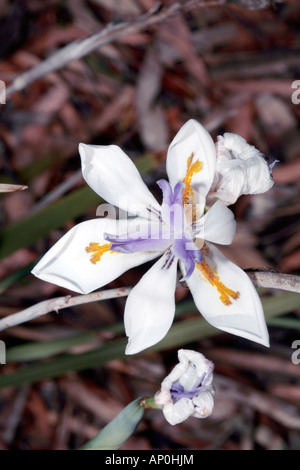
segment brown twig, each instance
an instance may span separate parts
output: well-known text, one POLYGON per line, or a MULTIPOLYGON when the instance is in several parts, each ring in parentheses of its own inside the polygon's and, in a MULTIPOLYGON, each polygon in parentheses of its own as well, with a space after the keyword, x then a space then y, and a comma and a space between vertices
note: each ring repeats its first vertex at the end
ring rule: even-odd
MULTIPOLYGON (((57 312, 62 309, 77 305, 124 296, 128 296, 132 288, 130 287, 125 287, 90 293, 92 294, 81 295, 73 297, 70 295, 43 301, 26 309, 6 317, 0 320, 0 332, 8 328, 34 319, 48 313, 55 311, 57 312)), ((254 272, 246 272, 256 287, 263 287, 267 288, 278 289, 295 292, 300 292, 300 277, 286 274, 269 272, 253 271, 254 272)))
POLYGON ((11 192, 21 191, 27 189, 28 189, 28 187, 24 185, 20 185, 6 184, 0 184, 0 193, 4 193, 11 192))
POLYGON ((25 72, 15 79, 12 83, 6 90, 6 98, 18 91, 25 89, 28 85, 50 73, 62 68, 72 61, 80 59, 96 49, 115 41, 125 36, 145 30, 166 20, 176 15, 180 12, 185 12, 197 7, 203 7, 220 6, 226 3, 226 0, 214 0, 209 2, 196 0, 190 0, 184 3, 177 2, 169 7, 158 12, 159 3, 150 11, 131 22, 123 22, 115 24, 110 23, 102 30, 82 40, 77 40, 72 42, 63 48, 53 54, 47 59, 36 66, 25 72))
POLYGON ((47 300, 34 305, 26 309, 11 315, 1 320, 0 321, 0 332, 8 328, 34 319, 48 313, 54 311, 58 313, 59 310, 73 306, 97 301, 110 299, 118 297, 128 296, 131 289, 129 286, 124 288, 118 288, 96 292, 89 294, 72 297, 70 295, 47 300))
POLYGON ((246 271, 248 276, 249 276, 255 286, 258 287, 277 289, 299 293, 300 293, 300 277, 294 275, 284 274, 276 272, 267 272, 256 270, 258 271, 246 271))

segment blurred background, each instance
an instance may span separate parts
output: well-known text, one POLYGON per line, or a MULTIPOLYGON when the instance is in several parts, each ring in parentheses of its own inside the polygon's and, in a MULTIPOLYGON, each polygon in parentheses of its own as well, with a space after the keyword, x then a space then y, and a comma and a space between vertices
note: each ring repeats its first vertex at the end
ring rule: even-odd
MULTIPOLYGON (((101 199, 89 189, 81 177, 78 143, 119 145, 135 162, 145 181, 159 200, 160 194, 155 182, 164 176, 167 145, 186 120, 193 118, 205 125, 214 138, 227 131, 238 133, 267 155, 270 161, 280 160, 273 172, 275 185, 268 194, 241 197, 232 208, 238 222, 238 230, 233 244, 222 251, 243 269, 262 267, 299 275, 300 265, 300 136, 299 132, 300 94, 292 85, 300 76, 299 1, 239 0, 200 3, 192 8, 188 2, 177 3, 177 14, 171 15, 173 1, 137 0, 0 0, 0 78, 7 86, 6 104, 0 105, 0 182, 27 185, 28 190, 1 195, 0 274, 0 317, 5 317, 44 300, 74 293, 34 278, 30 272, 36 260, 77 223, 93 218, 101 199), (108 25, 137 24, 142 18, 143 26, 118 37, 111 34, 106 44, 73 61, 56 59, 54 69, 42 77, 16 81, 24 72, 42 64, 73 41, 79 41, 102 30, 108 25), (164 20, 149 23, 163 12, 167 12, 164 20)), ((177 309, 176 320, 168 335, 161 343, 137 356, 124 357, 125 341, 123 327, 124 297, 69 308, 8 329, 0 334, 7 347, 7 365, 0 365, 0 449, 76 449, 90 439, 126 405, 139 396, 152 396, 159 388, 162 380, 177 362, 177 350, 181 347, 198 350, 215 362, 216 380, 215 410, 212 416, 204 420, 190 419, 181 425, 169 426, 160 411, 149 410, 135 433, 122 448, 127 450, 148 449, 296 449, 300 447, 300 365, 292 362, 292 343, 300 338, 300 294, 264 289, 260 290, 271 338, 271 349, 219 331, 209 326, 196 310, 188 289, 181 287, 176 290, 177 309)), ((134 286, 149 266, 145 265, 126 273, 106 288, 134 286)))

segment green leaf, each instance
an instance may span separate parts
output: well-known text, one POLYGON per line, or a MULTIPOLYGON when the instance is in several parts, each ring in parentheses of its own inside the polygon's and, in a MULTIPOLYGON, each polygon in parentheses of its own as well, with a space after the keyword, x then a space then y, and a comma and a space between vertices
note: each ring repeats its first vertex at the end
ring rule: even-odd
POLYGON ((65 337, 50 341, 44 342, 35 342, 13 347, 7 350, 6 363, 17 362, 25 362, 37 359, 41 359, 68 351, 70 349, 76 346, 94 342, 98 340, 96 332, 86 332, 70 336, 65 337))
POLYGON ((16 284, 19 281, 29 274, 30 274, 33 268, 39 260, 34 261, 36 262, 31 263, 11 274, 5 278, 0 281, 0 293, 2 293, 11 286, 16 284))
POLYGON ((141 398, 138 398, 125 407, 118 415, 97 434, 95 438, 88 442, 81 450, 113 450, 120 449, 127 440, 134 432, 141 420, 144 414, 144 408, 139 405, 141 398))
POLYGON ((59 201, 44 209, 12 224, 2 229, 0 233, 0 260, 17 250, 34 244, 39 238, 47 235, 51 230, 59 228, 67 221, 75 218, 81 215, 94 206, 101 203, 101 200, 97 194, 92 191, 89 187, 85 186, 67 195, 59 201))
POLYGON ((42 342, 33 342, 10 348, 7 350, 6 363, 17 362, 26 362, 38 359, 48 358, 54 355, 60 354, 68 351, 75 346, 90 344, 94 342, 99 342, 99 337, 97 333, 107 331, 117 334, 123 333, 124 329, 123 322, 117 322, 119 323, 102 328, 70 335, 54 340, 42 342))
MULTIPOLYGON (((69 155, 64 155, 59 152, 55 151, 51 151, 46 154, 40 159, 36 159, 31 163, 22 168, 17 170, 18 180, 30 185, 31 181, 46 171, 50 171, 48 170, 60 167, 64 164, 64 160, 71 156, 69 155)), ((78 162, 80 161, 78 156, 78 162)))
POLYGON ((269 319, 268 323, 270 326, 274 326, 283 328, 299 330, 300 332, 300 319, 294 318, 288 318, 281 317, 277 318, 273 318, 269 319))
POLYGON ((17 386, 22 384, 35 382, 42 379, 58 377, 69 371, 80 371, 88 368, 99 367, 107 362, 111 360, 118 359, 123 357, 127 341, 124 337, 107 343, 103 346, 81 354, 73 355, 68 355, 52 360, 43 363, 39 363, 28 366, 25 366, 14 372, 0 377, 0 388, 11 386, 17 386))

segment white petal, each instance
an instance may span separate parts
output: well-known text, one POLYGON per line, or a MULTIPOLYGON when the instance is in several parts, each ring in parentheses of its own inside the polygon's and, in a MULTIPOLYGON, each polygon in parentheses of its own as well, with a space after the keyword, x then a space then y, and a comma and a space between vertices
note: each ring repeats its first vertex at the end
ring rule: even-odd
POLYGON ((126 234, 128 229, 131 232, 137 228, 149 223, 144 219, 137 218, 133 220, 116 220, 104 218, 91 220, 77 225, 73 228, 56 243, 46 254, 35 267, 32 272, 34 275, 43 280, 66 288, 81 293, 88 293, 107 284, 129 269, 151 260, 158 256, 160 252, 141 252, 125 254, 108 251, 104 253, 99 261, 94 264, 90 261, 94 252, 87 252, 86 249, 91 243, 97 243, 101 246, 108 245, 102 234, 107 233, 119 235, 126 234))
POLYGON ((106 146, 87 145, 80 143, 79 150, 82 162, 82 168, 83 176, 90 187, 106 201, 132 214, 138 214, 144 217, 149 215, 147 208, 152 207, 159 211, 160 206, 143 181, 137 169, 131 159, 118 147, 114 145, 106 146))
POLYGON ((201 393, 197 396, 193 398, 193 403, 195 406, 194 412, 193 412, 192 416, 198 418, 205 418, 211 415, 212 411, 213 411, 214 403, 213 392, 211 391, 207 391, 201 393))
POLYGON ((263 158, 263 154, 257 149, 252 145, 248 144, 248 142, 241 136, 237 134, 228 132, 223 135, 224 140, 224 144, 225 148, 231 152, 231 158, 246 160, 253 157, 259 157, 263 158))
POLYGON ((223 245, 227 245, 232 243, 236 230, 236 223, 233 212, 225 206, 224 202, 217 201, 207 212, 199 221, 197 225, 197 230, 199 225, 200 230, 196 237, 200 239, 223 245))
POLYGON ((135 354, 159 342, 167 333, 172 324, 175 311, 175 299, 174 294, 176 285, 177 269, 177 260, 175 257, 172 263, 169 267, 170 255, 169 250, 157 261, 141 279, 131 292, 127 300, 125 308, 125 330, 129 340, 126 350, 126 354, 135 354))
MULTIPOLYGON (((188 165, 188 161, 192 154, 194 154, 192 162, 200 161, 202 165, 201 170, 195 173, 192 178, 191 183, 192 188, 204 199, 211 186, 214 177, 216 156, 216 152, 214 143, 210 135, 203 126, 194 120, 189 120, 179 131, 170 145, 167 157, 167 172, 170 183, 173 187, 179 182, 183 181, 187 173, 188 165)), ((199 203, 204 202, 195 200, 194 203, 199 203)))
POLYGON ((202 354, 196 351, 191 350, 182 349, 178 351, 178 358, 180 363, 185 364, 187 368, 185 372, 182 376, 178 381, 184 388, 187 391, 191 390, 199 384, 199 380, 205 373, 205 377, 202 382, 202 385, 210 385, 212 381, 213 376, 212 372, 214 368, 214 364, 210 361, 202 354))
MULTIPOLYGON (((214 245, 207 243, 207 246, 202 251, 204 255, 204 263, 197 265, 191 277, 186 281, 190 289, 197 307, 206 320, 214 326, 224 331, 240 336, 267 346, 269 346, 269 339, 263 311, 260 299, 251 281, 244 271, 227 259, 214 245), (223 297, 221 297, 222 291, 222 284, 219 283, 223 283, 223 297), (226 288, 233 292, 226 292, 226 288)), ((184 270, 184 266, 180 269, 184 270)))
MULTIPOLYGON (((180 349, 178 352, 178 356, 179 362, 165 378, 160 386, 162 391, 170 390, 175 382, 179 382, 183 386, 185 390, 192 390, 198 384, 200 379, 204 373, 207 374, 213 370, 213 363, 200 353, 192 350, 180 349)), ((212 374, 208 374, 211 376, 205 378, 205 385, 210 385, 212 380, 212 374)))
POLYGON ((171 425, 175 425, 180 423, 184 421, 194 414, 194 406, 192 400, 184 397, 179 400, 174 404, 172 403, 168 404, 163 407, 163 413, 166 419, 171 425))
POLYGON ((189 370, 189 366, 188 362, 184 361, 180 361, 165 378, 162 383, 160 388, 164 391, 166 390, 170 390, 173 384, 179 380, 185 373, 186 375, 188 368, 189 370))

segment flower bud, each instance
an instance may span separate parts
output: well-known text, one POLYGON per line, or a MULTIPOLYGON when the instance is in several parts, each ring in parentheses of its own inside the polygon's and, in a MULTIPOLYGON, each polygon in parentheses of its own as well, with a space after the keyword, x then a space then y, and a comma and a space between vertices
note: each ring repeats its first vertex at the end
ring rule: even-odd
POLYGON ((206 418, 212 413, 214 402, 213 398, 214 394, 214 389, 212 385, 214 364, 196 351, 180 349, 178 353, 179 362, 161 384, 161 391, 155 395, 155 403, 161 408, 166 419, 170 424, 174 425, 182 422, 191 416, 198 418, 206 418))
POLYGON ((225 133, 224 136, 218 136, 218 141, 216 144, 216 170, 214 180, 208 196, 210 202, 215 198, 220 199, 227 205, 233 204, 242 194, 259 194, 270 190, 274 183, 271 172, 272 167, 269 166, 263 154, 253 146, 248 144, 246 140, 237 134, 229 133, 225 133))

